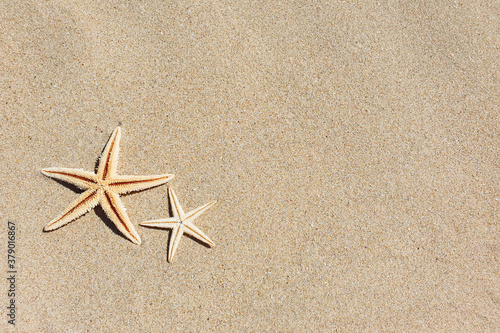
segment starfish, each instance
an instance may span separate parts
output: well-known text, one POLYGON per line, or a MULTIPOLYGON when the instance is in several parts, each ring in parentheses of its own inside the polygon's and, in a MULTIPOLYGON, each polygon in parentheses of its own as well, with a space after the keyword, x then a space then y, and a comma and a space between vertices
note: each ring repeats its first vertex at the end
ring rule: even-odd
POLYGON ((130 219, 120 198, 122 194, 138 191, 161 185, 172 179, 174 175, 167 174, 147 176, 121 175, 116 174, 121 130, 118 126, 113 132, 98 162, 97 173, 88 172, 81 169, 59 168, 48 168, 41 171, 44 175, 73 185, 85 191, 67 209, 45 226, 44 231, 51 231, 59 228, 80 217, 98 205, 102 207, 107 216, 121 233, 133 243, 140 244, 141 240, 130 219))
POLYGON ((172 262, 175 253, 183 233, 185 233, 210 246, 215 246, 214 242, 193 224, 193 221, 218 201, 212 201, 185 214, 172 188, 168 189, 170 203, 174 217, 147 221, 140 223, 140 226, 169 229, 173 229, 170 239, 168 254, 168 261, 172 262))

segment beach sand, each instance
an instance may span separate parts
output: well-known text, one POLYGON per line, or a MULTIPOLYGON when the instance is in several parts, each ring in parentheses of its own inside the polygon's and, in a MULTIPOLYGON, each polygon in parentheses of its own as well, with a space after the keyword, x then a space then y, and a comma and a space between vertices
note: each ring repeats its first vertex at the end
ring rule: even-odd
POLYGON ((176 1, 4 1, 0 1, 0 135, 0 205, 1 331, 42 332, 489 332, 500 330, 500 197, 499 6, 488 1, 398 2, 293 1, 289 2, 176 1), (45 167, 93 169, 113 129, 122 125, 118 173, 141 175, 172 173, 176 177, 166 185, 121 197, 131 220, 143 241, 139 247, 120 235, 99 207, 58 230, 43 233, 44 226, 78 198, 78 192, 40 174, 45 167), (214 200, 219 202, 194 222, 217 244, 212 248, 183 236, 172 264, 166 261, 170 231, 140 227, 139 222, 170 216, 167 187, 172 186, 186 212, 214 200), (8 273, 8 226, 14 226, 15 273, 8 273), (8 324, 11 299, 15 304, 15 325, 8 324), (14 275, 14 296, 7 296, 12 284, 8 277, 14 275))

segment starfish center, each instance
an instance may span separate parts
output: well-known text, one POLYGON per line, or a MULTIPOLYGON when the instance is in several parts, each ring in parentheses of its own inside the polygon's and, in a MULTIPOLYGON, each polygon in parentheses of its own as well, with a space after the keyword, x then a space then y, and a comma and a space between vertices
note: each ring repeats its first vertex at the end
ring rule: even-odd
POLYGON ((98 179, 97 184, 99 187, 99 189, 105 190, 107 188, 108 184, 108 182, 104 180, 98 179))

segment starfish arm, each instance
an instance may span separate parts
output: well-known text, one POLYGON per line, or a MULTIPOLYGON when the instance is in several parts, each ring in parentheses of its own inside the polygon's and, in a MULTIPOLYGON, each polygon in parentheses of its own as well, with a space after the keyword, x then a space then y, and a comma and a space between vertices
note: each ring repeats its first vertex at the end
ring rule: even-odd
POLYGON ((184 220, 185 213, 184 212, 174 191, 170 186, 168 189, 169 197, 169 199, 172 210, 175 219, 176 218, 182 220, 184 220))
POLYGON ((54 219, 45 226, 44 231, 51 231, 61 227, 83 215, 89 211, 96 206, 99 202, 97 191, 93 189, 89 189, 80 195, 80 197, 76 200, 60 215, 54 219))
POLYGON ((166 229, 174 228, 180 224, 179 220, 175 218, 167 218, 163 219, 149 220, 138 224, 145 227, 159 228, 166 229))
POLYGON ((206 204, 191 211, 187 213, 185 218, 184 223, 188 224, 193 221, 207 210, 217 202, 218 201, 213 201, 211 202, 206 204))
POLYGON ((167 173, 162 175, 141 176, 123 175, 119 175, 112 177, 109 182, 109 187, 115 192, 119 194, 123 194, 131 192, 139 191, 164 184, 170 180, 175 176, 167 173))
POLYGON ((139 236, 131 222, 124 206, 118 194, 111 191, 104 191, 101 197, 100 204, 103 209, 108 217, 122 234, 131 241, 136 244, 141 244, 141 240, 139 236))
POLYGON ((201 241, 207 244, 212 247, 216 244, 206 235, 192 223, 187 223, 189 224, 184 224, 184 232, 201 241))
POLYGON ((86 190, 88 189, 97 182, 97 176, 93 173, 81 169, 59 168, 55 167, 53 168, 48 168, 41 170, 42 174, 48 177, 55 179, 60 180, 69 184, 76 186, 81 189, 86 190))
POLYGON ((173 259, 174 256, 181 239, 183 233, 183 229, 182 225, 179 225, 173 229, 170 237, 168 253, 168 262, 172 263, 173 259))
POLYGON ((121 137, 121 130, 118 126, 113 132, 105 147, 99 160, 97 175, 101 180, 105 180, 112 176, 116 174, 117 165, 119 150, 119 144, 121 137))

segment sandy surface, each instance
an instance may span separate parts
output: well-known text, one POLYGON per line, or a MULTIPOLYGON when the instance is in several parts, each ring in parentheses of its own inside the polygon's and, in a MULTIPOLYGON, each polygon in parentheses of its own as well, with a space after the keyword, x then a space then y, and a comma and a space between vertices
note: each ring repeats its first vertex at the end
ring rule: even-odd
POLYGON ((499 218, 500 210, 499 6, 497 2, 447 1, 358 2, 340 1, 253 2, 213 1, 5 1, 0 1, 0 192, 1 312, 0 329, 24 332, 390 332, 491 332, 500 330, 499 218), (139 227, 140 222, 169 215, 167 185, 122 197, 125 206, 144 243, 138 247, 118 234, 99 209, 55 231, 45 234, 41 229, 79 196, 74 191, 40 174, 44 167, 82 168, 91 172, 114 127, 123 125, 118 172, 124 174, 175 173, 172 185, 186 211, 216 199, 218 203, 195 222, 217 245, 211 249, 184 236, 172 265, 166 261, 170 231, 139 227), (16 225, 16 326, 8 325, 7 241, 9 220, 16 225))

